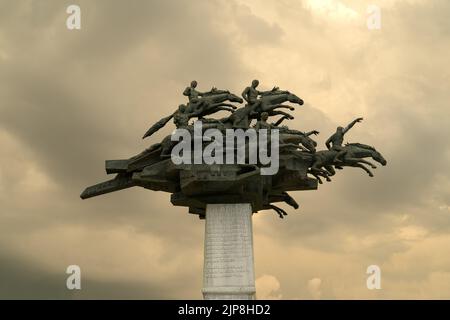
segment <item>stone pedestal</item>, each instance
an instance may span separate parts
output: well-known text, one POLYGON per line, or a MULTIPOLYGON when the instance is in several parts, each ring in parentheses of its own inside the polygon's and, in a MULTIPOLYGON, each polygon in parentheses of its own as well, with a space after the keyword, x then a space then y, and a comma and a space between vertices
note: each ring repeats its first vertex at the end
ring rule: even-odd
POLYGON ((204 252, 203 293, 204 299, 210 300, 215 299, 225 299, 250 300, 255 298, 255 289, 252 224, 252 210, 250 204, 245 203, 241 204, 208 204, 206 208, 205 237, 204 252))

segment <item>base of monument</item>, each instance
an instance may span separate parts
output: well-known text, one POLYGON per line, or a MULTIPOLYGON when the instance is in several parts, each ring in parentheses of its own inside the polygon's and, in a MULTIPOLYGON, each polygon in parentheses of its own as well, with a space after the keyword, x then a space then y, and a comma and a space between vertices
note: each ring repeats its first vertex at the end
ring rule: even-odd
POLYGON ((224 287, 222 288, 203 288, 202 293, 203 291, 203 296, 205 300, 255 300, 255 291, 256 293, 255 287, 224 287))
POLYGON ((251 205, 247 203, 239 204, 208 204, 206 208, 204 261, 203 288, 203 293, 204 299, 211 300, 221 299, 240 300, 253 300, 255 296, 254 262, 253 253, 252 214, 251 205))

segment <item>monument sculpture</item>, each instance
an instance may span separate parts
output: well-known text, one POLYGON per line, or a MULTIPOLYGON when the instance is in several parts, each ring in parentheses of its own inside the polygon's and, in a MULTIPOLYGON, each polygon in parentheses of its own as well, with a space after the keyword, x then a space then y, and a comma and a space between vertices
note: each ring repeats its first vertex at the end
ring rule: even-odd
POLYGON ((374 147, 359 143, 348 143, 343 145, 345 134, 357 123, 364 119, 357 118, 344 128, 339 126, 336 131, 326 142, 327 150, 316 151, 317 143, 310 137, 320 133, 316 130, 304 132, 280 125, 283 121, 294 119, 292 115, 280 109, 295 110, 295 106, 302 106, 304 101, 294 94, 276 87, 268 91, 258 91, 259 80, 255 80, 242 92, 242 98, 226 90, 220 90, 214 87, 208 92, 197 91, 197 81, 192 81, 182 94, 188 97, 186 104, 182 104, 171 114, 157 122, 144 134, 143 139, 151 136, 173 119, 175 131, 139 154, 128 159, 118 160, 106 160, 106 174, 116 174, 113 179, 86 188, 80 196, 84 199, 136 186, 156 191, 170 192, 172 205, 187 207, 189 212, 205 220, 205 255, 203 285, 204 299, 251 299, 255 297, 253 257, 252 214, 262 210, 274 210, 281 219, 288 214, 274 203, 283 202, 296 209, 300 206, 287 192, 292 191, 317 189, 322 180, 331 181, 337 170, 346 167, 357 167, 374 176, 368 167, 377 168, 374 164, 364 158, 370 158, 384 166, 387 162, 374 147), (277 169, 267 175, 268 163, 262 155, 276 158, 277 169), (231 112, 228 116, 218 119, 208 117, 219 111, 231 112), (228 161, 221 161, 220 154, 224 150, 228 161), (280 117, 273 123, 268 122, 269 117, 280 117), (188 140, 180 141, 181 136, 189 136, 188 140), (245 135, 240 142, 237 133, 245 135), (230 132, 237 134, 230 140, 230 132), (208 161, 201 157, 208 153, 208 161), (239 106, 245 99, 246 105, 239 106), (235 137, 239 143, 234 144, 235 137))

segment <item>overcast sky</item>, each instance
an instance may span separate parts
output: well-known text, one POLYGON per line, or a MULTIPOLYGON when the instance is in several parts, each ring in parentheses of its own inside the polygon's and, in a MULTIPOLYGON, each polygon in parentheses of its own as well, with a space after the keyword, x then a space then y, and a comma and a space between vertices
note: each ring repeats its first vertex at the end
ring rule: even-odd
POLYGON ((149 126, 184 102, 183 89, 195 78, 202 92, 214 86, 239 94, 256 77, 264 90, 277 86, 299 95, 306 104, 296 109, 290 128, 321 131, 317 139, 321 150, 335 128, 361 116, 365 119, 347 134, 346 141, 375 145, 389 164, 376 170, 373 179, 357 168, 347 168, 316 191, 292 193, 301 209, 286 208, 289 214, 283 221, 268 210, 254 215, 254 244, 258 297, 294 299, 393 298, 450 298, 450 105, 450 0, 234 0, 122 1, 0 0, 0 298, 201 298, 204 222, 183 208, 171 206, 169 194, 134 188, 83 201, 78 196, 86 186, 105 180, 104 160, 132 157, 169 132, 173 124, 150 139, 140 139, 149 126), (74 263, 82 269, 82 291, 67 291, 65 268, 74 263), (66 29, 66 7, 72 3, 81 6, 81 30, 66 29), (366 268, 375 263, 382 271, 382 290, 367 290, 366 268), (368 3, 381 7, 381 30, 369 30, 366 25, 368 3))

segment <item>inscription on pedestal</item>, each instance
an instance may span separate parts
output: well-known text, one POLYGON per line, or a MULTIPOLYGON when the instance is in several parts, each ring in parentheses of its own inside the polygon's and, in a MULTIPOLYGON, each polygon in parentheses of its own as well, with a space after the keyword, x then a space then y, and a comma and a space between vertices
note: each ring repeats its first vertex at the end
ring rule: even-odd
POLYGON ((250 204, 208 204, 206 214, 205 241, 204 284, 204 292, 212 292, 230 295, 234 293, 238 295, 254 289, 254 269, 253 252, 252 225, 251 218, 252 212, 250 204))

